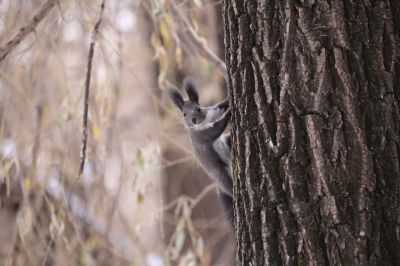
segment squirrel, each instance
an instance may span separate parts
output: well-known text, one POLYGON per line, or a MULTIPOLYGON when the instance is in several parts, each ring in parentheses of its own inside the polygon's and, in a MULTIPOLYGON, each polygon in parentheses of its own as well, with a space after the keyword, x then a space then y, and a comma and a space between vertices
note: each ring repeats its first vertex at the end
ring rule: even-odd
POLYGON ((200 165, 207 174, 217 183, 219 190, 219 197, 223 208, 228 220, 233 228, 233 208, 232 185, 231 162, 231 137, 230 133, 223 133, 231 118, 231 114, 228 99, 222 101, 211 107, 201 107, 199 104, 199 96, 194 84, 190 78, 185 78, 183 84, 189 99, 185 101, 176 87, 169 88, 169 95, 172 101, 180 110, 183 116, 185 128, 189 135, 194 153, 200 165))

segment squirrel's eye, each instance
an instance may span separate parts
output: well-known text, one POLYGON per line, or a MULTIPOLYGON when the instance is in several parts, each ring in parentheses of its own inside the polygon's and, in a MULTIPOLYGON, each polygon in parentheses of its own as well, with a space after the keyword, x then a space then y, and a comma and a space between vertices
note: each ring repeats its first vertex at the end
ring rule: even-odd
POLYGON ((183 113, 183 116, 186 116, 186 113, 183 113))

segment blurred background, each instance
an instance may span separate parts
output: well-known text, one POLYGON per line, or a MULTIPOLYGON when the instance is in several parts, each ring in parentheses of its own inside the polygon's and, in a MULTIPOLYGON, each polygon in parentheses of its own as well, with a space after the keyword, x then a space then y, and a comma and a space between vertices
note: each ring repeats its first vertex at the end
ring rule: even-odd
POLYGON ((16 44, 15 49, 0 61, 0 265, 233 265, 234 247, 229 226, 218 203, 216 187, 200 168, 195 159, 178 110, 172 106, 166 96, 165 88, 172 85, 179 87, 186 76, 193 77, 198 87, 201 105, 211 105, 226 97, 223 69, 217 66, 210 51, 223 58, 223 25, 220 0, 186 0, 182 1, 154 0, 106 0, 94 53, 89 98, 87 155, 83 174, 78 178, 80 158, 85 80, 89 47, 94 26, 99 19, 102 1, 92 0, 0 0, 0 52, 20 31, 32 25, 33 19, 47 4, 55 2, 31 33, 16 44))

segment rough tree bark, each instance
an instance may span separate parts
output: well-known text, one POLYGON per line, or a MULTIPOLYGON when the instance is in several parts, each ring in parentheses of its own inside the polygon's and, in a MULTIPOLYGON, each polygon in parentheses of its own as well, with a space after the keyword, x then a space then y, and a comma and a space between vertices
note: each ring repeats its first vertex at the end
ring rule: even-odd
POLYGON ((230 102, 233 112, 233 163, 237 249, 237 261, 242 265, 400 265, 400 175, 399 156, 400 38, 400 5, 398 0, 373 1, 367 0, 301 0, 224 0, 224 9, 226 56, 230 102))

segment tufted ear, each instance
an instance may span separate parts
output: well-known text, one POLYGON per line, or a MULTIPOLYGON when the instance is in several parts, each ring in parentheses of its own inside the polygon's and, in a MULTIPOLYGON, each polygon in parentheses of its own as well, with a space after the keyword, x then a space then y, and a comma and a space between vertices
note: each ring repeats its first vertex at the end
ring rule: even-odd
POLYGON ((181 110, 182 110, 184 102, 184 101, 179 91, 175 88, 171 88, 167 90, 169 91, 168 92, 169 96, 174 104, 181 110))
POLYGON ((189 100, 194 103, 199 104, 199 96, 194 84, 193 80, 190 78, 185 78, 184 82, 183 83, 187 93, 189 97, 189 100))

